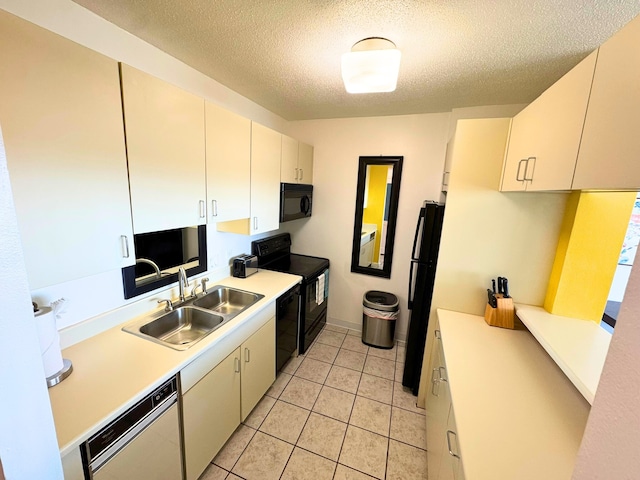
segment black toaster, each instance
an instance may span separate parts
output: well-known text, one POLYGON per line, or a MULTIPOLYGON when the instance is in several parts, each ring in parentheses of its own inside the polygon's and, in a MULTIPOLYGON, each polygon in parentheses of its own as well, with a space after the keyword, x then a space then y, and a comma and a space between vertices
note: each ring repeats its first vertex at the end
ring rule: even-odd
POLYGON ((257 256, 253 255, 248 255, 244 254, 237 257, 233 260, 233 277, 241 278, 245 278, 255 273, 257 273, 258 269, 258 263, 257 256))

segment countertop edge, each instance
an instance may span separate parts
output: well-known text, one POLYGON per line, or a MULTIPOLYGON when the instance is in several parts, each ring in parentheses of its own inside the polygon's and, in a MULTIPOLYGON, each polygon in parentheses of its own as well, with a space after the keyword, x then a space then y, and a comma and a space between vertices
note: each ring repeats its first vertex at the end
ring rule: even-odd
POLYGON ((550 314, 540 307, 516 304, 516 314, 536 339, 590 404, 593 402, 612 336, 595 322, 550 314))

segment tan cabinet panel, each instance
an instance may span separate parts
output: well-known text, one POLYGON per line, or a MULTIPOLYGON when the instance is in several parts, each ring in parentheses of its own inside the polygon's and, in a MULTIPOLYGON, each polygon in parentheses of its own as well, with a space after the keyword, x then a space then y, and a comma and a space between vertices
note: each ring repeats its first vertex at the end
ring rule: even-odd
POLYGON ((299 151, 299 141, 285 135, 282 135, 281 173, 280 174, 281 182, 288 183, 298 183, 300 174, 298 169, 299 151))
POLYGON ((571 190, 572 183, 595 65, 597 52, 593 52, 548 89, 538 98, 515 117, 512 123, 503 176, 501 191, 550 191, 571 190))
POLYGON ((272 318, 246 341, 241 345, 242 365, 241 412, 241 418, 243 422, 248 415, 275 380, 275 318, 272 318))
POLYGON ((234 431, 240 423, 240 349, 236 349, 233 353, 220 363, 184 394, 183 399, 183 410, 185 457, 187 480, 197 479, 234 431))
POLYGON ((208 102, 205 102, 206 122, 206 152, 207 196, 209 203, 209 219, 213 222, 221 222, 249 218, 250 214, 251 156, 251 121, 208 102))
POLYGON ((134 263, 127 172, 118 69, 117 62, 0 10, 0 119, 30 287, 36 289, 120 268, 134 263), (126 258, 126 242, 129 241, 130 255, 126 258))
POLYGON ((299 173, 299 178, 298 183, 307 184, 313 184, 313 160, 314 150, 313 146, 300 142, 299 143, 298 163, 299 173))
POLYGON ((640 189, 640 137, 637 132, 640 121, 640 17, 638 17, 600 47, 591 95, 589 102, 573 185, 573 189, 640 189))
POLYGON ((204 100, 181 89, 122 63, 122 87, 134 232, 143 233, 203 224, 206 222, 205 132, 204 115, 204 100))

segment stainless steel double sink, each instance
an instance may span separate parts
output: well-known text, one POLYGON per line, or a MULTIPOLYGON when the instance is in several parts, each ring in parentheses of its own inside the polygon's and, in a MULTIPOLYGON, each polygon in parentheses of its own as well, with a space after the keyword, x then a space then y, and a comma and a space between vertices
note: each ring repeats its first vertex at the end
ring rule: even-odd
POLYGON ((220 285, 207 290, 206 294, 194 298, 169 311, 154 319, 125 326, 124 331, 178 350, 185 350, 262 299, 264 295, 254 293, 220 285))

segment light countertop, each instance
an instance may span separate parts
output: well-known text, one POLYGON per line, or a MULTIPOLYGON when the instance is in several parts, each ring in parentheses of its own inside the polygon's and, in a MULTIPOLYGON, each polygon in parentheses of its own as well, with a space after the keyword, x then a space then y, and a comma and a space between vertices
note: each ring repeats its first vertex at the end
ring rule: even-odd
POLYGON ((438 309, 438 316, 453 409, 455 415, 459 446, 466 480, 570 480, 589 412, 590 406, 531 334, 525 330, 511 330, 488 326, 482 317, 438 309))
POLYGON ((238 344, 250 335, 251 321, 267 309, 272 309, 275 315, 275 299, 302 280, 298 276, 263 270, 245 279, 229 277, 214 283, 266 295, 260 301, 185 351, 179 351, 123 331, 122 327, 128 323, 138 321, 140 317, 132 318, 128 321, 63 350, 63 357, 73 362, 73 373, 61 383, 49 389, 51 403, 61 455, 65 455, 163 381, 179 371, 200 355, 214 348, 220 349, 221 359, 232 352, 238 344))
POLYGON ((538 341, 590 404, 592 404, 611 341, 611 334, 606 331, 595 322, 591 321, 559 316, 550 314, 540 307, 525 305, 516 305, 516 314, 538 341))

